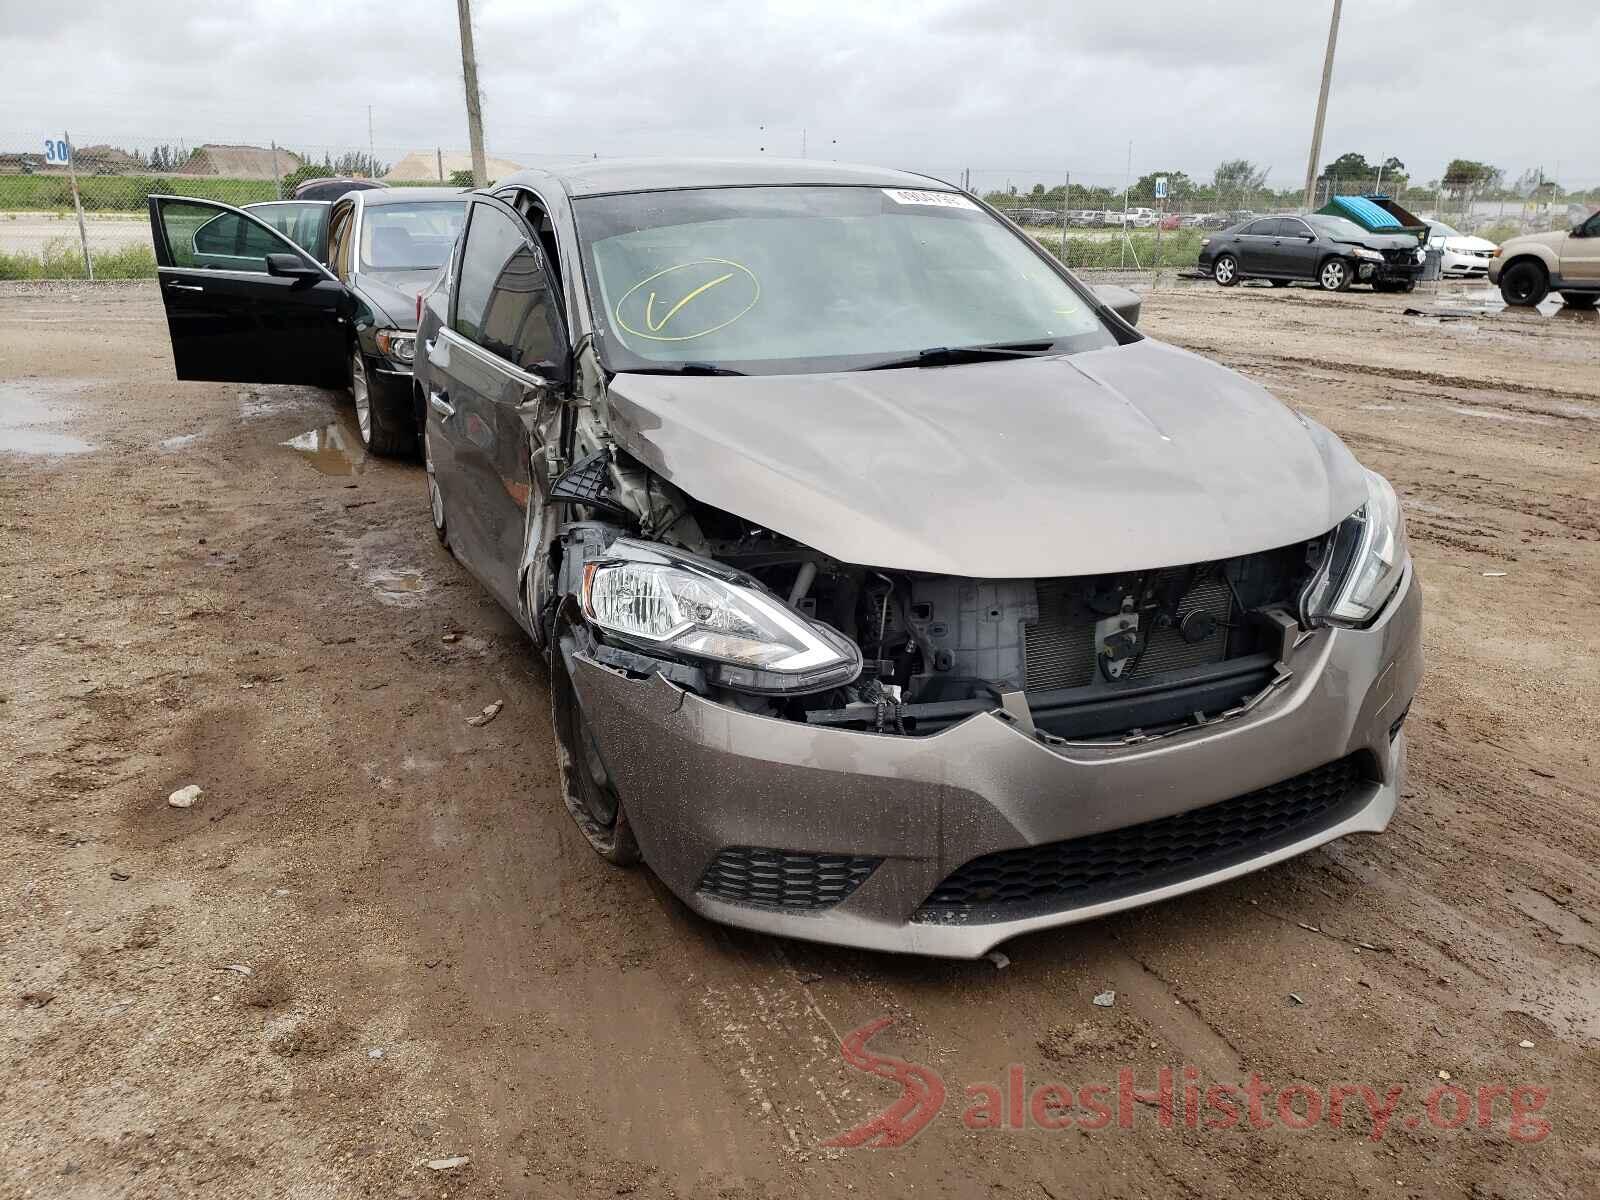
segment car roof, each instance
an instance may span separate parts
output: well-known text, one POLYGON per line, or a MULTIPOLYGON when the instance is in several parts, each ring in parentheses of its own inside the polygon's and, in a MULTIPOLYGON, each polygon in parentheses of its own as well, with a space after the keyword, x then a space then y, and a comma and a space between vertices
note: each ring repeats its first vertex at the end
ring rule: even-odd
POLYGON ((361 191, 357 193, 365 206, 374 206, 421 201, 463 200, 468 189, 447 187, 414 187, 404 186, 361 191))
POLYGON ((890 187, 953 191, 957 188, 929 177, 880 167, 819 160, 757 157, 714 159, 672 158, 626 158, 586 160, 575 164, 518 172, 499 181, 497 187, 523 182, 535 185, 554 182, 572 197, 646 191, 699 188, 808 185, 890 187))

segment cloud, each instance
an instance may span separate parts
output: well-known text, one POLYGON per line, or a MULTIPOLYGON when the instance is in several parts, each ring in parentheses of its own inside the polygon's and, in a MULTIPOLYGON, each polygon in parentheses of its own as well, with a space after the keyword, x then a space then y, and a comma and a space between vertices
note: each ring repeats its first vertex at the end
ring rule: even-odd
MULTIPOLYGON (((561 155, 785 153, 822 155, 895 165, 954 178, 966 167, 982 187, 1056 179, 1069 168, 1077 182, 1119 184, 1132 142, 1134 176, 1159 167, 1206 177, 1219 158, 1245 157, 1270 166, 1280 186, 1302 178, 1327 26, 1328 3, 1264 4, 1254 0, 1143 0, 1137 7, 1038 0, 934 0, 919 6, 837 2, 551 3, 475 0, 480 71, 490 152, 524 162, 561 155)), ((65 127, 79 142, 268 141, 316 151, 366 148, 368 105, 380 158, 417 148, 465 146, 455 8, 448 0, 254 0, 223 5, 135 0, 0 1, 0 60, 9 64, 0 149, 22 149, 65 127)), ((1593 138, 1592 48, 1600 42, 1600 13, 1588 5, 1509 13, 1499 0, 1400 0, 1345 8, 1323 160, 1352 149, 1372 158, 1398 154, 1424 180, 1457 155, 1492 162, 1514 175, 1531 164, 1560 169, 1565 182, 1600 183, 1600 146, 1593 138)))

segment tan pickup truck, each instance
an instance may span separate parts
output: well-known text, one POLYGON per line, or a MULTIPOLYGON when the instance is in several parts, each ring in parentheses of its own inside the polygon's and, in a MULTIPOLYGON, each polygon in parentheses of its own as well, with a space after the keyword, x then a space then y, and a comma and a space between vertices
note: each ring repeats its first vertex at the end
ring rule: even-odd
POLYGON ((1554 232, 1516 237, 1503 243, 1489 264, 1488 277, 1490 284, 1498 284, 1507 305, 1532 306, 1541 303, 1551 291, 1560 291, 1567 305, 1574 307, 1593 307, 1600 298, 1600 210, 1565 232, 1554 232))

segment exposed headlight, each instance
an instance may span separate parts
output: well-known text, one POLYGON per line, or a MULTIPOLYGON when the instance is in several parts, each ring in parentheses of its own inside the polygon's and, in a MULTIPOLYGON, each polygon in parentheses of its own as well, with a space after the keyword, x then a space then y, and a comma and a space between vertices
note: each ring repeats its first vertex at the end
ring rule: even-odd
POLYGON ((1329 537, 1322 564, 1301 598, 1302 622, 1307 625, 1329 624, 1361 628, 1373 623, 1401 582, 1408 556, 1403 511, 1393 486, 1378 473, 1367 471, 1368 498, 1365 504, 1337 527, 1329 537))
POLYGON ((1426 261, 1426 252, 1420 248, 1415 253, 1415 261, 1420 264, 1426 261))
POLYGON ((381 330, 376 335, 375 339, 380 352, 399 363, 412 364, 414 360, 415 335, 388 330, 381 330))
POLYGON ((838 632, 809 620, 743 575, 718 575, 709 565, 673 557, 657 548, 620 539, 610 551, 628 555, 586 565, 581 606, 587 618, 603 631, 666 656, 693 660, 705 667, 713 682, 735 689, 764 692, 793 692, 821 690, 855 680, 861 669, 861 655, 855 644, 838 632))
POLYGON ((1356 258, 1368 261, 1383 262, 1383 255, 1379 252, 1363 247, 1355 247, 1353 251, 1356 258))

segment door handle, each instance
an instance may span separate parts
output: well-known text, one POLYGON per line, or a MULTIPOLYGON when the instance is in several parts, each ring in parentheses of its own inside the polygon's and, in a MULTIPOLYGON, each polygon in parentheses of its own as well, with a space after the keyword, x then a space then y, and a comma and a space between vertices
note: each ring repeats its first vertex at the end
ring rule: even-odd
POLYGON ((437 391, 429 393, 429 406, 443 418, 448 418, 454 415, 456 410, 448 401, 447 393, 437 391))
POLYGON ((205 291, 203 285, 188 284, 176 282, 169 282, 167 285, 169 289, 195 292, 200 293, 205 291))

